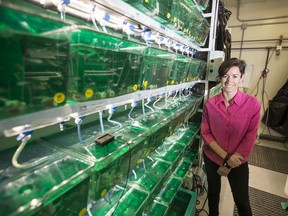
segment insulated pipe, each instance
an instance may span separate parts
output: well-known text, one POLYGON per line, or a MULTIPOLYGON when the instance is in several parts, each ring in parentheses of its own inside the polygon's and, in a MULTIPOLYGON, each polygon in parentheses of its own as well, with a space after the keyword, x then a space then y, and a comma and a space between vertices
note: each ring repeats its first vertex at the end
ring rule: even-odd
MULTIPOLYGON (((279 38, 275 39, 266 39, 252 40, 243 40, 244 43, 245 42, 264 42, 275 41, 279 41, 279 38)), ((232 41, 232 43, 239 43, 240 42, 241 44, 242 41, 232 41)), ((281 40, 285 41, 283 40, 288 40, 288 38, 284 38, 281 40)))
MULTIPOLYGON (((288 22, 276 22, 272 23, 266 23, 252 24, 247 24, 247 27, 250 26, 248 27, 257 26, 272 25, 281 24, 287 24, 288 22)), ((242 25, 235 25, 233 26, 227 26, 230 28, 242 28, 242 25)))
MULTIPOLYGON (((245 47, 243 48, 239 47, 237 48, 232 48, 230 49, 235 50, 244 49, 242 50, 247 49, 247 50, 250 49, 269 49, 267 48, 277 49, 277 47, 245 47)), ((288 48, 288 46, 285 46, 281 48, 283 49, 281 50, 286 49, 288 48)))
POLYGON ((281 137, 275 136, 264 134, 260 134, 259 137, 259 139, 266 139, 267 140, 280 142, 284 143, 285 141, 285 137, 281 137))

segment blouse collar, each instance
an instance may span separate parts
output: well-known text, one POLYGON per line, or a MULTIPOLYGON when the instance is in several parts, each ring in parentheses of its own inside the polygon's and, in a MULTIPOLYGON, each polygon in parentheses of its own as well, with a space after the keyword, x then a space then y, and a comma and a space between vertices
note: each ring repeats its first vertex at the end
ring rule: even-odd
MULTIPOLYGON (((241 101, 243 93, 238 89, 236 94, 233 99, 233 103, 237 104, 239 106, 241 103, 241 101)), ((216 102, 217 104, 222 103, 224 103, 225 98, 224 97, 223 93, 221 93, 217 95, 216 98, 216 102)))

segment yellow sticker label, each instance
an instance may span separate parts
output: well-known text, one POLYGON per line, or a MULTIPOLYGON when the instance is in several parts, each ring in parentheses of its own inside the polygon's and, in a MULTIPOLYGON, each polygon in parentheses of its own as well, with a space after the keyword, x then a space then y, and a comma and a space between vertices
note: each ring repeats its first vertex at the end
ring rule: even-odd
POLYGON ((102 189, 101 195, 102 197, 106 194, 107 190, 108 189, 104 189, 103 191, 102 189))
POLYGON ((168 79, 166 82, 166 85, 170 84, 169 83, 168 79))
POLYGON ((176 16, 175 18, 174 16, 173 22, 176 22, 177 20, 176 16))
POLYGON ((148 151, 144 153, 146 154, 144 155, 149 156, 150 152, 151 151, 148 151))
POLYGON ((85 92, 85 96, 86 98, 90 98, 94 95, 94 91, 91 89, 87 89, 85 92))
POLYGON ((146 3, 150 2, 148 1, 150 0, 145 0, 146 3))
POLYGON ((173 79, 171 82, 172 86, 175 82, 173 79))
POLYGON ((133 87, 133 91, 137 91, 138 87, 138 85, 136 83, 133 87))
POLYGON ((167 13, 166 17, 169 19, 171 16, 171 14, 169 13, 167 13))
POLYGON ((139 159, 137 160, 137 164, 139 164, 143 161, 140 159, 139 159))
POLYGON ((143 83, 144 87, 146 87, 148 86, 148 81, 144 81, 144 85, 143 83))
POLYGON ((56 93, 54 96, 54 100, 55 102, 61 104, 59 103, 63 103, 65 99, 65 95, 62 93, 56 93))
POLYGON ((87 209, 86 208, 82 208, 79 213, 78 216, 83 216, 87 211, 87 209))

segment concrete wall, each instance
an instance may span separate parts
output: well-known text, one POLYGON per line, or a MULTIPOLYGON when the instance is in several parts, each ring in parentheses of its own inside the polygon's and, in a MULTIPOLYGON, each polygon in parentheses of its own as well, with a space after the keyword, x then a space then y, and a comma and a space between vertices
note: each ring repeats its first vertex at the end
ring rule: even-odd
MULTIPOLYGON (((256 85, 261 75, 261 71, 264 69, 268 51, 267 47, 277 47, 280 42, 276 40, 270 41, 244 42, 248 40, 256 40, 279 39, 281 34, 285 40, 283 40, 282 45, 288 47, 288 0, 278 0, 268 1, 262 0, 240 1, 239 14, 238 18, 244 21, 239 21, 237 18, 237 0, 227 0, 223 2, 226 8, 230 10, 233 13, 229 19, 227 27, 231 29, 232 41, 232 48, 231 57, 240 57, 247 62, 248 66, 247 71, 247 76, 244 85, 246 88, 247 93, 254 95, 257 93, 256 89, 256 85), (284 17, 279 19, 271 19, 255 21, 248 21, 252 19, 272 18, 273 17, 284 17), (243 50, 237 49, 241 47, 242 34, 243 32, 243 50), (257 47, 262 47, 255 49, 244 49, 247 48, 255 48, 257 47), (246 25, 247 28, 243 30, 246 25)), ((288 48, 282 48, 280 55, 276 56, 276 49, 271 49, 269 55, 269 62, 267 68, 269 71, 266 80, 264 100, 265 107, 267 107, 267 99, 271 100, 288 79, 288 48)), ((262 93, 263 83, 263 79, 261 79, 259 85, 258 97, 260 101, 263 100, 262 93)))

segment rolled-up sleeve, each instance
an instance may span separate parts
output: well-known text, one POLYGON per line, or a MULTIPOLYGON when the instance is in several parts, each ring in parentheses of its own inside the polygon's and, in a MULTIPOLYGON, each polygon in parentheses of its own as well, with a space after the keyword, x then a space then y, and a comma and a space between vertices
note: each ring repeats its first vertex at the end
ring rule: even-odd
POLYGON ((255 111, 251 117, 250 123, 248 128, 243 138, 239 144, 236 150, 236 152, 240 153, 244 158, 244 161, 247 161, 250 154, 254 146, 257 135, 260 118, 260 113, 261 107, 259 102, 255 100, 255 102, 253 105, 253 110, 255 110, 255 111))

